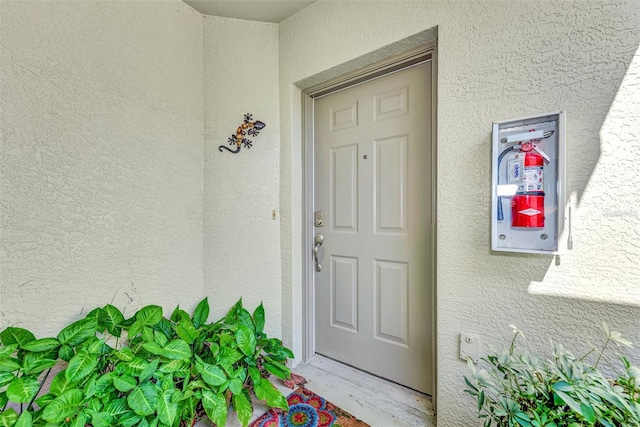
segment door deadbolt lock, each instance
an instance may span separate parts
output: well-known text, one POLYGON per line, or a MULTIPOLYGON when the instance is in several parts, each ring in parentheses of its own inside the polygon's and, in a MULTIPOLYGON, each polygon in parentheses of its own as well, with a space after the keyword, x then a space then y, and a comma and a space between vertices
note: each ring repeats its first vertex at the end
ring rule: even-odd
POLYGON ((316 211, 314 215, 314 225, 317 227, 323 227, 324 223, 324 212, 322 211, 316 211))

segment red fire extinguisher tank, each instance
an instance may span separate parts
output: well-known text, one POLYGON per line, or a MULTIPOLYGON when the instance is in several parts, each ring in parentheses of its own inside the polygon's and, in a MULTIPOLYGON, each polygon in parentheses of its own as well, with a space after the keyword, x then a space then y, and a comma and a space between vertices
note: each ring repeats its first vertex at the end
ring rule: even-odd
POLYGON ((543 228, 545 216, 544 213, 544 160, 542 156, 533 150, 533 144, 529 143, 523 143, 519 155, 524 157, 522 177, 522 183, 517 192, 512 198, 512 226, 523 228, 543 228))

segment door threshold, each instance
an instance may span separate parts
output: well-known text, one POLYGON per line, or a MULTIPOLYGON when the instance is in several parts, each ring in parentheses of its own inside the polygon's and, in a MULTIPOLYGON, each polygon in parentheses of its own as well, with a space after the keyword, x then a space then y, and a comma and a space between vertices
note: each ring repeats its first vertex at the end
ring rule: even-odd
POLYGON ((308 382, 305 387, 323 397, 334 404, 373 426, 389 425, 398 426, 436 426, 436 419, 434 412, 432 398, 427 395, 344 364, 316 353, 311 359, 296 366, 292 371, 305 377, 308 382))

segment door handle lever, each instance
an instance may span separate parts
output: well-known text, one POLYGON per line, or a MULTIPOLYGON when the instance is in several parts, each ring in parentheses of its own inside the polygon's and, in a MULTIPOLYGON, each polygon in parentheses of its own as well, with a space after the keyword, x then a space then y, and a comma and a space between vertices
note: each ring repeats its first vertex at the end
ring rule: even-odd
POLYGON ((322 268, 321 264, 319 263, 318 256, 318 252, 320 247, 323 243, 324 238, 322 234, 320 233, 319 233, 315 235, 315 239, 314 243, 313 252, 315 263, 315 268, 316 272, 320 272, 322 268))

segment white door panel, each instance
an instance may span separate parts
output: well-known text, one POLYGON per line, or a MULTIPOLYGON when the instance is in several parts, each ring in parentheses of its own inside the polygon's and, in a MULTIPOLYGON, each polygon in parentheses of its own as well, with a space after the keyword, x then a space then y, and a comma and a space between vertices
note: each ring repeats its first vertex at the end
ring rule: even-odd
POLYGON ((324 242, 319 252, 322 271, 315 274, 315 324, 316 352, 432 395, 432 320, 433 315, 430 229, 432 206, 431 182, 432 128, 431 62, 426 62, 314 100, 314 211, 324 211, 324 226, 314 228, 314 232, 324 234, 324 242))

